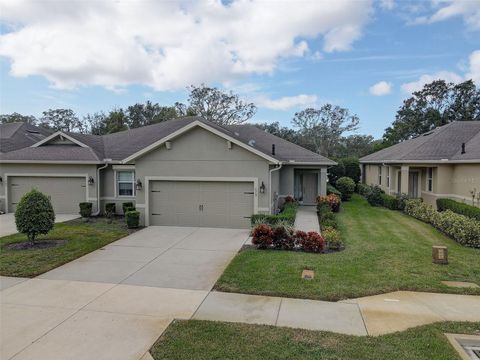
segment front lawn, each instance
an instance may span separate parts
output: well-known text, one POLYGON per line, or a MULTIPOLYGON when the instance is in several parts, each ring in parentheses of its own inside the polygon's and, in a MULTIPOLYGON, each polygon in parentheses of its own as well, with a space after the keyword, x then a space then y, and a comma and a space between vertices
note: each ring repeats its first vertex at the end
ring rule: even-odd
POLYGON ((480 334, 480 323, 439 323, 418 327, 401 332, 377 337, 363 337, 344 335, 328 332, 313 331, 258 325, 190 320, 188 321, 174 321, 149 351, 155 360, 168 359, 283 359, 377 360, 455 360, 460 358, 443 333, 480 334))
POLYGON ((250 249, 240 252, 230 264, 216 284, 216 289, 222 291, 302 298, 321 299, 334 301, 347 298, 353 298, 399 290, 407 290, 473 294, 480 295, 480 289, 447 287, 440 282, 444 280, 473 282, 480 285, 480 250, 461 246, 432 227, 400 212, 377 207, 371 207, 361 196, 355 195, 351 201, 342 204, 343 210, 338 216, 340 227, 347 249, 338 253, 324 254, 250 249), (432 264, 431 251, 432 245, 447 245, 450 264, 446 266, 432 264), (312 269, 316 272, 313 280, 302 280, 301 275, 303 269, 312 269))
POLYGON ((59 223, 55 224, 54 229, 48 234, 44 236, 39 236, 37 240, 67 240, 65 244, 50 248, 29 250, 9 250, 4 247, 9 244, 28 241, 26 236, 18 233, 0 238, 0 275, 18 277, 34 277, 75 259, 104 246, 129 234, 123 219, 116 219, 110 224, 103 218, 98 218, 86 223, 79 219, 63 223, 59 223))

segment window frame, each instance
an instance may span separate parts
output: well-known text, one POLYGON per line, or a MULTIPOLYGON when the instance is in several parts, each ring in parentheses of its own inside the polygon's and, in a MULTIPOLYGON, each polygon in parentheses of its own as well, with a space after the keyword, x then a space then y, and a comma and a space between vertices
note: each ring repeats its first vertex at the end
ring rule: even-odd
POLYGON ((378 184, 381 185, 382 185, 382 167, 380 164, 378 167, 378 184))
POLYGON ((115 185, 115 196, 118 198, 134 198, 136 195, 136 187, 135 174, 135 170, 127 169, 117 169, 119 170, 115 170, 115 179, 114 177, 115 185), (131 184, 132 186, 132 195, 120 195, 120 183, 124 183, 131 184), (124 172, 132 173, 132 180, 130 181, 120 181, 119 176, 120 173, 126 173, 124 172))
POLYGON ((433 192, 433 167, 429 167, 427 168, 426 181, 426 190, 429 192, 433 192))
POLYGON ((390 189, 390 166, 387 166, 386 178, 387 182, 387 188, 390 189))

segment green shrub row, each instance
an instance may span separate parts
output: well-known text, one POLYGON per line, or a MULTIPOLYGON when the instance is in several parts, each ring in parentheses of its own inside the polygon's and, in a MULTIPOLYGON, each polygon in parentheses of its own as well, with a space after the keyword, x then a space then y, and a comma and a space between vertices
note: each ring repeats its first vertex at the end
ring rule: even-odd
POLYGON ((438 211, 450 210, 455 213, 463 215, 480 221, 480 208, 450 199, 445 198, 441 198, 436 200, 437 207, 438 211))
POLYGON ((366 198, 370 205, 375 206, 382 206, 388 208, 392 210, 404 210, 405 206, 405 202, 410 198, 405 194, 399 194, 391 195, 387 194, 377 185, 357 184, 357 192, 366 198))
POLYGON ((437 211, 431 206, 421 201, 421 199, 414 199, 406 201, 404 212, 407 214, 420 220, 431 224, 452 238, 459 243, 466 246, 480 248, 480 222, 476 220, 463 215, 457 214, 450 210, 446 210, 441 212, 437 211))
POLYGON ((251 216, 251 224, 252 226, 260 224, 267 224, 271 226, 275 226, 279 224, 285 224, 293 227, 294 226, 298 204, 289 202, 285 204, 283 211, 278 214, 274 215, 266 214, 255 214, 251 216))
POLYGON ((338 196, 341 197, 341 192, 334 187, 333 185, 329 184, 327 184, 327 195, 333 194, 338 196))

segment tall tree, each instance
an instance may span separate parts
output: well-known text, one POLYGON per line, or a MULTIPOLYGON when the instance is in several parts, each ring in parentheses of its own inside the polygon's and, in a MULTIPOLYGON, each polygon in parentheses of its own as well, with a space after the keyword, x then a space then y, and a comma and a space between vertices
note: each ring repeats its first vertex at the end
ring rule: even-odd
POLYGON ((43 116, 40 120, 40 125, 44 127, 49 128, 56 131, 73 132, 84 132, 87 130, 85 124, 78 118, 73 110, 69 109, 50 109, 43 112, 43 116))
POLYGON ((359 120, 358 116, 350 114, 350 110, 329 104, 325 104, 320 109, 308 108, 300 112, 296 112, 292 121, 293 125, 299 129, 299 134, 304 144, 308 144, 310 149, 320 154, 327 156, 333 156, 335 151, 339 144, 344 133, 356 130, 358 128, 359 120))
POLYGON ((88 114, 84 117, 85 122, 89 124, 90 133, 96 135, 103 135, 117 132, 129 129, 128 128, 124 111, 121 109, 114 109, 109 112, 108 116, 102 112, 92 114, 88 114))
POLYGON ((335 153, 332 155, 336 158, 343 158, 348 157, 359 158, 366 155, 371 154, 374 150, 374 146, 378 141, 374 140, 373 136, 369 135, 362 135, 355 134, 340 138, 339 146, 335 149, 335 153))
POLYGON ((11 114, 4 114, 0 115, 0 123, 4 124, 5 123, 21 122, 28 123, 32 125, 36 125, 37 124, 37 120, 34 116, 28 115, 23 115, 15 112, 11 114))
POLYGON ((157 103, 154 104, 148 101, 144 104, 138 103, 134 105, 128 107, 126 111, 127 121, 129 128, 136 128, 161 122, 179 117, 181 114, 175 106, 161 106, 157 103))
POLYGON ((383 143, 387 146, 412 138, 429 131, 435 128, 457 120, 467 121, 480 120, 480 92, 471 79, 460 84, 448 83, 443 80, 436 80, 424 86, 422 90, 414 92, 410 98, 404 100, 403 104, 397 112, 396 118, 391 127, 387 128, 383 136, 383 143))
POLYGON ((186 112, 200 116, 209 121, 222 125, 241 124, 253 117, 257 109, 253 103, 249 103, 241 99, 238 95, 231 92, 222 91, 216 88, 208 87, 203 84, 197 87, 193 85, 189 87, 190 92, 188 102, 188 107, 184 107, 186 112))
POLYGON ((299 143, 299 137, 298 132, 291 128, 281 126, 279 122, 274 122, 272 123, 261 123, 253 124, 257 127, 271 134, 279 137, 291 142, 295 143, 299 143))

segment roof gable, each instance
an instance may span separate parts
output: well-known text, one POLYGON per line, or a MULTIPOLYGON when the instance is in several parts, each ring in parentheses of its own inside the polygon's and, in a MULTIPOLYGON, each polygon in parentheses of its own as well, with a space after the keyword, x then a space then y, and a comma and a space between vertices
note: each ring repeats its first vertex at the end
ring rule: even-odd
POLYGON ((52 145, 73 145, 83 147, 90 147, 84 143, 65 133, 61 131, 58 131, 30 146, 34 148, 37 147, 51 144, 52 145))

